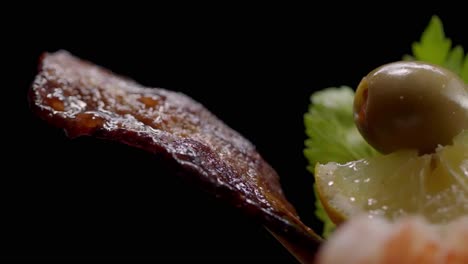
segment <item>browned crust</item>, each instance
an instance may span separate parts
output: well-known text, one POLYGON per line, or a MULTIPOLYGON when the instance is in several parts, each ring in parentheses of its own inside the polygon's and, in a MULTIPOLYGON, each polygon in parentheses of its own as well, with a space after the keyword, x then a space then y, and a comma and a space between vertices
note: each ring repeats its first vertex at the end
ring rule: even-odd
POLYGON ((77 58, 64 51, 53 53, 46 53, 41 57, 38 74, 33 83, 29 98, 33 111, 44 120, 59 128, 63 128, 69 137, 90 136, 120 142, 156 154, 162 155, 167 161, 176 165, 177 170, 203 188, 242 210, 249 216, 264 224, 268 229, 296 245, 314 252, 320 239, 313 231, 302 223, 294 209, 284 196, 276 172, 262 158, 251 143, 226 125, 198 103, 182 94, 157 88, 146 88, 131 80, 118 76, 107 70, 77 58))

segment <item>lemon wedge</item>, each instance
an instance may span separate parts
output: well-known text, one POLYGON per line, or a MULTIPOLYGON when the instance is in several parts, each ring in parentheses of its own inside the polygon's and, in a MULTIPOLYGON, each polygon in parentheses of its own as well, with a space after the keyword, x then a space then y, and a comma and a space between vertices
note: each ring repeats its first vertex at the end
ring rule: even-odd
POLYGON ((425 155, 419 156, 416 150, 403 150, 380 156, 350 162, 342 164, 332 162, 325 164, 317 164, 315 168, 315 178, 319 197, 332 221, 338 224, 354 215, 365 213, 371 217, 382 216, 392 220, 407 215, 422 215, 431 223, 446 223, 461 216, 468 215, 468 131, 465 130, 455 137, 452 145, 439 146, 434 153, 425 155))

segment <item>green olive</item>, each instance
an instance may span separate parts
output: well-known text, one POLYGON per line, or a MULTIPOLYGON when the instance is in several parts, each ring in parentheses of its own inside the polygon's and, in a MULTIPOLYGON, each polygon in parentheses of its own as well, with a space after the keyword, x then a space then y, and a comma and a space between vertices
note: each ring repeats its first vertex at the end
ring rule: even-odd
POLYGON ((367 141, 373 147, 383 153, 389 153, 402 149, 417 149, 421 154, 433 152, 437 146, 451 144, 453 138, 463 130, 468 129, 468 87, 457 75, 446 69, 430 64, 419 62, 405 62, 401 61, 384 65, 374 70, 364 77, 358 86, 354 100, 354 119, 359 131, 367 141))

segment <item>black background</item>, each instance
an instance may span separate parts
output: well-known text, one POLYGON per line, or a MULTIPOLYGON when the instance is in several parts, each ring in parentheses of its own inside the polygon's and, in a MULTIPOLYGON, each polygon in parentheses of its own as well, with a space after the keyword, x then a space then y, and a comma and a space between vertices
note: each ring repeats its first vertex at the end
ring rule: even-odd
POLYGON ((39 259, 197 261, 238 262, 259 261, 295 263, 294 258, 258 223, 253 222, 229 206, 165 171, 146 153, 116 144, 85 138, 70 140, 59 130, 50 127, 29 112, 26 93, 36 73, 37 59, 42 52, 65 49, 78 56, 130 77, 145 85, 184 92, 203 104, 215 114, 254 143, 261 154, 277 171, 288 199, 294 204, 305 223, 319 230, 321 225, 313 217, 312 175, 305 170, 307 163, 302 154, 304 139, 303 115, 307 110, 310 95, 314 90, 343 85, 356 86, 363 75, 379 65, 400 59, 403 54, 410 53, 411 42, 417 40, 433 14, 438 14, 444 23, 447 35, 456 43, 468 47, 466 20, 452 11, 429 10, 414 12, 401 7, 399 12, 384 14, 383 9, 360 12, 337 12, 337 8, 266 6, 193 6, 161 7, 97 6, 81 4, 76 6, 27 7, 28 12, 20 11, 22 16, 5 22, 10 35, 3 40, 9 46, 4 52, 13 58, 4 77, 15 82, 2 89, 5 112, 3 116, 4 169, 1 182, 1 258, 23 260, 39 259))

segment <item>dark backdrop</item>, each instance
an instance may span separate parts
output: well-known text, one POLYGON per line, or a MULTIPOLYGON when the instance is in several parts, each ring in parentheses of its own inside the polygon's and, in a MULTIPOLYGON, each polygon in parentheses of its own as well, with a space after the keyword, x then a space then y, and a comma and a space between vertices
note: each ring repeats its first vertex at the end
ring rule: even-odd
POLYGON ((21 17, 6 23, 12 36, 3 40, 13 46, 4 52, 15 57, 5 77, 14 80, 14 86, 3 87, 5 101, 4 130, 5 170, 2 174, 2 198, 1 257, 17 259, 107 259, 194 261, 242 262, 261 261, 295 263, 294 259, 258 224, 245 217, 237 211, 155 165, 152 157, 140 151, 116 144, 85 138, 68 140, 61 131, 50 127, 30 114, 25 95, 35 75, 38 57, 42 52, 65 49, 80 57, 94 62, 146 85, 184 92, 203 104, 215 114, 255 144, 262 155, 278 172, 287 197, 296 207, 305 223, 319 230, 321 225, 313 219, 312 175, 305 170, 307 163, 302 154, 304 139, 303 115, 307 110, 310 93, 331 86, 347 85, 356 87, 363 75, 381 64, 397 60, 410 51, 411 42, 417 40, 433 14, 439 14, 453 42, 468 47, 467 35, 462 26, 466 21, 452 11, 402 11, 385 15, 380 12, 339 12, 311 7, 264 6, 260 7, 180 6, 176 8, 154 7, 138 8, 122 6, 117 10, 110 6, 100 9, 85 4, 79 6, 31 7, 21 17))

